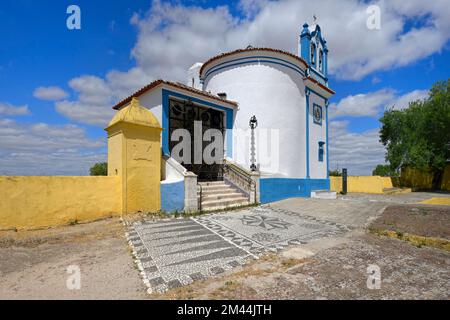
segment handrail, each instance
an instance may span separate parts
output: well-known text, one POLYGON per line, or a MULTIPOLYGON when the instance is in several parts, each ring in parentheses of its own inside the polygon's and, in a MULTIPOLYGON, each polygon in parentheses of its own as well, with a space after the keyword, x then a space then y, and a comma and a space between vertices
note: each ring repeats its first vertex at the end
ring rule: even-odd
POLYGON ((257 197, 256 182, 251 178, 251 173, 242 168, 235 164, 230 162, 231 161, 224 160, 223 168, 224 170, 224 178, 228 180, 237 187, 241 190, 249 195, 254 191, 254 202, 257 203, 257 197))

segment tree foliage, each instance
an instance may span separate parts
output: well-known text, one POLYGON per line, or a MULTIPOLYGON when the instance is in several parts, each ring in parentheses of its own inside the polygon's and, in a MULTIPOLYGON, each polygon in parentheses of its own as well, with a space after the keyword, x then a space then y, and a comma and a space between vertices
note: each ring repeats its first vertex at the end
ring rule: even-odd
POLYGON ((397 171, 404 166, 411 166, 424 171, 429 170, 435 174, 441 174, 447 162, 450 158, 450 78, 446 81, 438 82, 434 84, 429 93, 429 97, 424 100, 418 100, 410 103, 408 108, 401 110, 395 109, 395 106, 386 111, 380 120, 382 124, 380 132, 380 140, 387 149, 386 160, 389 162, 391 170, 397 171))
POLYGON ((338 170, 340 169, 335 169, 337 170, 330 170, 329 172, 329 176, 342 176, 342 173, 338 170))
POLYGON ((107 163, 105 162, 101 162, 103 163, 97 163, 93 165, 90 169, 90 175, 93 176, 106 176, 107 174, 107 163))
POLYGON ((375 176, 384 176, 386 177, 391 176, 395 176, 396 174, 396 172, 391 169, 390 165, 384 165, 380 164, 376 166, 376 168, 372 171, 372 175, 375 176))

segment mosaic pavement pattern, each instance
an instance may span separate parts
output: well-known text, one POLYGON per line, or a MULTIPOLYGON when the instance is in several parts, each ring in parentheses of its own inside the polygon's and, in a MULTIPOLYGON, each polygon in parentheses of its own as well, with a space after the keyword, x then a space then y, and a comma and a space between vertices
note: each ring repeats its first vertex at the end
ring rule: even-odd
POLYGON ((235 212, 209 214, 192 218, 169 219, 147 222, 136 222, 129 226, 128 239, 145 284, 149 287, 149 292, 163 292, 167 290, 189 284, 194 281, 202 279, 219 274, 234 267, 244 264, 250 259, 254 259, 266 252, 275 252, 284 248, 289 245, 305 244, 312 240, 341 234, 351 229, 344 225, 285 210, 261 206, 235 212))

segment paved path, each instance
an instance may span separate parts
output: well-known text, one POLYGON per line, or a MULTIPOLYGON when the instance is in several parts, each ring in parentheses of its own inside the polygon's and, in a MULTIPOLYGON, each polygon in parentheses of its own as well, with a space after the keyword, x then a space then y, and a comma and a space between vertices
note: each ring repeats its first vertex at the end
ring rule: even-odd
POLYGON ((339 223, 317 218, 306 214, 264 206, 239 211, 219 214, 211 214, 193 218, 173 219, 137 222, 131 225, 128 238, 132 246, 145 282, 152 292, 160 292, 188 284, 194 281, 218 274, 237 266, 244 264, 248 259, 253 259, 268 251, 276 252, 289 245, 305 244, 310 241, 347 232, 351 228, 339 223))
POLYGON ((448 196, 448 194, 420 193, 411 193, 390 196, 380 195, 351 194, 332 200, 293 198, 258 207, 237 211, 204 215, 188 219, 172 219, 136 222, 129 227, 128 239, 132 246, 144 279, 151 292, 161 292, 221 273, 267 252, 280 250, 290 245, 308 244, 313 245, 324 243, 327 241, 313 241, 341 235, 352 229, 362 229, 383 212, 387 205, 414 203, 436 196, 448 196))

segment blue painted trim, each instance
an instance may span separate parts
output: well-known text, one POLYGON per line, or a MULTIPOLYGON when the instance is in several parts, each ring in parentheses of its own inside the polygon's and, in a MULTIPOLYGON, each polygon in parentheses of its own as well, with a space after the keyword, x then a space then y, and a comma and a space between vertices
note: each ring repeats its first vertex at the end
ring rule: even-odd
POLYGON ((316 29, 310 34, 311 38, 314 38, 317 33, 319 37, 319 41, 320 41, 323 48, 325 49, 327 48, 325 39, 322 36, 321 29, 319 25, 316 25, 316 29))
POLYGON ((226 134, 227 146, 226 155, 231 158, 233 154, 233 144, 232 140, 233 134, 233 123, 234 119, 233 115, 234 111, 233 109, 218 105, 214 103, 176 92, 165 89, 162 89, 162 124, 163 128, 162 137, 162 147, 164 155, 170 155, 169 148, 169 134, 168 130, 169 126, 169 97, 174 97, 186 100, 189 99, 193 102, 201 105, 211 107, 225 112, 226 124, 226 134))
POLYGON ((305 179, 283 178, 262 178, 260 181, 260 198, 261 203, 266 203, 294 197, 310 197, 311 191, 318 190, 329 190, 330 186, 330 179, 305 179))
POLYGON ((310 169, 309 162, 309 96, 310 94, 308 90, 310 89, 306 88, 305 87, 306 106, 306 177, 308 178, 310 177, 309 170, 310 169))
POLYGON ((184 181, 178 181, 180 182, 168 183, 160 183, 161 197, 161 209, 169 213, 177 211, 184 211, 184 181))
POLYGON ((325 75, 321 73, 314 68, 310 68, 310 72, 311 71, 326 83, 329 80, 324 76, 325 75))
POLYGON ((310 91, 317 95, 317 96, 321 98, 325 101, 329 100, 328 99, 324 97, 309 87, 305 86, 305 88, 306 88, 310 91))
POLYGON ((202 79, 204 81, 213 73, 220 70, 231 67, 251 63, 259 63, 261 62, 270 63, 283 66, 293 70, 300 74, 300 75, 305 76, 305 73, 296 65, 288 61, 282 59, 262 56, 253 56, 231 60, 223 63, 227 65, 220 67, 216 67, 222 64, 215 66, 208 71, 202 79), (231 62, 236 61, 247 59, 256 59, 258 60, 247 60, 243 62, 235 63, 231 62), (264 59, 268 59, 279 60, 285 63, 281 63, 269 60, 264 59))
POLYGON ((300 35, 300 49, 299 51, 302 58, 307 62, 308 66, 310 65, 310 46, 311 36, 308 28, 308 24, 305 23, 303 26, 303 29, 300 35))
POLYGON ((288 64, 294 67, 299 69, 302 73, 302 69, 297 65, 296 64, 284 59, 268 56, 262 56, 256 55, 258 56, 250 56, 246 57, 238 58, 220 63, 216 65, 215 65, 208 70, 203 78, 204 79, 208 77, 210 73, 214 72, 217 67, 225 65, 233 62, 238 61, 249 59, 271 59, 283 62, 288 64))
POLYGON ((168 100, 169 92, 163 88, 162 93, 162 129, 163 127, 162 136, 162 150, 164 155, 170 156, 169 145, 169 98, 168 100))

